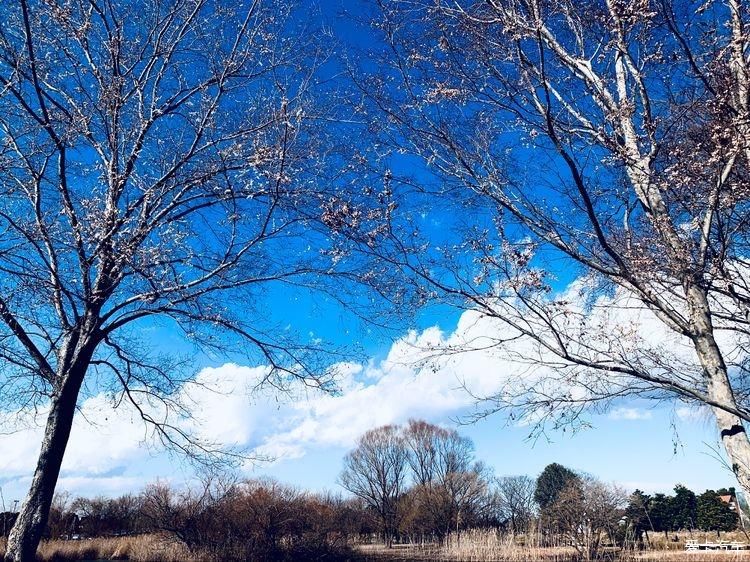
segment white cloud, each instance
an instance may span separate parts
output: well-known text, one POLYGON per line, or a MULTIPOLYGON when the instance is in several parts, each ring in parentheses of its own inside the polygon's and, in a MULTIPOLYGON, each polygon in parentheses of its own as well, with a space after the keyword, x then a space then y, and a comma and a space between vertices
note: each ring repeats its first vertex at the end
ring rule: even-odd
POLYGON ((144 483, 142 477, 132 476, 62 476, 58 482, 58 489, 67 491, 74 495, 88 496, 92 496, 92 489, 97 494, 114 496, 126 492, 136 493, 142 488, 144 483))
POLYGON ((681 406, 676 408, 675 411, 676 416, 681 420, 686 421, 700 421, 706 419, 708 413, 706 409, 696 405, 691 406, 681 406))
MULTIPOLYGON (((445 333, 434 327, 420 332, 410 332, 392 345, 385 359, 362 365, 348 362, 338 365, 339 394, 329 396, 301 386, 287 396, 256 387, 268 373, 267 367, 230 364, 201 370, 195 383, 183 388, 180 395, 194 413, 194 420, 179 422, 199 436, 229 446, 243 447, 277 458, 298 458, 317 448, 351 447, 362 433, 376 426, 403 422, 412 417, 439 422, 466 412, 475 402, 475 396, 489 396, 516 382, 534 386, 550 385, 550 392, 566 391, 574 398, 585 398, 585 392, 573 382, 564 385, 565 370, 560 366, 534 367, 533 362, 541 357, 539 347, 527 340, 514 340, 512 349, 504 351, 492 345, 496 340, 515 336, 505 323, 481 316, 475 311, 463 312, 453 333, 445 333), (434 350, 452 351, 470 344, 480 350, 468 353, 451 353, 433 357, 434 350), (551 383, 545 381, 544 374, 555 374, 551 383)), ((150 452, 143 444, 150 444, 151 452, 159 450, 134 409, 125 405, 113 411, 109 399, 99 394, 82 403, 66 454, 61 485, 83 491, 94 486, 107 491, 136 488, 145 475, 125 473, 125 468, 148 461, 150 452)), ((635 353, 634 345, 645 346, 660 360, 680 364, 693 362, 691 348, 666 330, 658 319, 621 296, 599 298, 587 320, 592 336, 586 343, 597 353, 598 346, 622 354, 635 353)), ((41 439, 41 429, 34 426, 0 438, 0 476, 21 480, 31 475, 41 439)), ((614 420, 643 420, 651 418, 651 412, 624 404, 613 409, 609 415, 614 420)), ((575 300, 578 288, 575 283, 563 295, 580 314, 585 306, 575 300)), ((680 419, 692 419, 692 410, 677 408, 676 413, 680 419)), ((524 418, 526 424, 535 421, 533 413, 524 418)))
POLYGON ((610 412, 609 417, 614 420, 647 420, 652 418, 652 412, 641 408, 623 407, 619 407, 614 409, 610 412))
MULTIPOLYGON (((435 327, 419 333, 411 332, 393 344, 385 360, 364 365, 344 363, 337 366, 340 393, 329 395, 300 386, 289 395, 281 395, 271 390, 255 389, 268 372, 266 367, 249 367, 230 364, 201 370, 194 383, 182 389, 180 397, 194 411, 194 419, 183 423, 199 437, 229 446, 253 449, 259 454, 279 458, 299 458, 315 447, 350 447, 363 432, 376 426, 406 421, 410 417, 443 420, 472 404, 473 398, 465 392, 464 385, 478 392, 492 391, 502 369, 490 352, 454 356, 448 359, 431 360, 424 349, 455 343, 456 334, 446 335, 435 327), (426 362, 421 368, 414 364, 420 362, 426 362)), ((84 490, 99 481, 98 489, 113 491, 120 486, 132 489, 138 477, 121 475, 126 466, 146 462, 159 447, 133 407, 125 403, 113 411, 109 398, 98 395, 84 401, 75 420, 62 471, 61 486, 84 490)), ((39 425, 19 428, 16 432, 0 437, 0 476, 19 481, 32 473, 42 436, 42 424, 46 411, 39 411, 39 425)))
MULTIPOLYGON (((146 429, 134 409, 124 405, 114 410, 105 395, 98 395, 84 401, 75 419, 62 468, 62 472, 73 472, 84 471, 89 474, 103 474, 124 461, 131 462, 143 457, 147 452, 143 446, 148 440, 146 429)), ((48 410, 41 408, 38 413, 36 424, 24 424, 19 427, 10 427, 11 434, 0 436, 0 449, 5 454, 0 454, 0 473, 5 477, 14 477, 25 476, 32 472, 41 443, 43 434, 43 422, 48 410)))

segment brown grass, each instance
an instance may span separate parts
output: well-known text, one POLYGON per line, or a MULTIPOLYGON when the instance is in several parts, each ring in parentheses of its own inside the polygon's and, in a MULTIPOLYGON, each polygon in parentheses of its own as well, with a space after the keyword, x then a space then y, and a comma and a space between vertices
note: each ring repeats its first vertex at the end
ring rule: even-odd
MULTIPOLYGON (((443 548, 436 545, 401 545, 391 549, 376 545, 361 546, 356 551, 366 559, 389 561, 500 562, 572 562, 578 558, 574 548, 567 546, 540 547, 535 536, 520 536, 515 538, 492 531, 476 530, 463 532, 460 536, 450 536, 443 548)), ((42 542, 38 551, 37 558, 39 562, 78 562, 82 560, 129 560, 133 562, 212 562, 208 556, 200 556, 189 552, 184 546, 164 535, 148 534, 137 536, 87 539, 76 541, 55 540, 42 542)), ((677 541, 673 541, 674 534, 667 539, 663 534, 651 537, 651 549, 641 552, 610 549, 604 552, 605 558, 622 562, 728 562, 733 561, 750 562, 750 551, 685 552, 684 548, 685 540, 692 538, 700 540, 716 541, 716 535, 700 533, 679 533, 677 541)), ((743 533, 722 533, 721 540, 749 542, 743 533)), ((5 540, 0 538, 0 560, 5 553, 5 540)))
POLYGON ((539 546, 539 542, 535 536, 525 537, 521 540, 510 535, 484 530, 471 530, 463 532, 459 535, 453 534, 448 537, 446 544, 441 550, 445 560, 468 562, 472 561, 501 560, 511 562, 530 562, 538 560, 546 560, 561 562, 575 559, 577 553, 573 547, 560 545, 550 546, 539 546))
MULTIPOLYGON (((484 550, 468 547, 459 551, 455 550, 451 551, 438 547, 421 547, 412 545, 388 549, 383 546, 369 547, 361 547, 358 552, 367 560, 378 560, 392 562, 412 561, 429 562, 570 562, 578 560, 575 550, 568 547, 526 547, 504 548, 493 550, 484 550)), ((722 551, 708 552, 704 551, 691 553, 683 551, 648 551, 640 553, 632 553, 609 550, 602 554, 602 560, 625 562, 750 562, 750 551, 722 551)))
POLYGON ((683 562, 687 561, 704 562, 709 562, 750 561, 750 551, 710 551, 690 552, 671 550, 673 551, 648 551, 636 554, 628 555, 623 559, 629 562, 683 562))
MULTIPOLYGON (((182 545, 164 536, 153 534, 123 537, 99 538, 66 541, 60 540, 43 541, 37 552, 37 561, 42 562, 75 562, 83 560, 129 560, 135 562, 206 562, 192 554, 182 545)), ((0 543, 0 557, 5 554, 5 540, 0 543)))
MULTIPOLYGON (((462 532, 460 537, 450 536, 445 546, 429 545, 404 545, 389 549, 382 546, 363 546, 357 550, 367 559, 389 561, 491 562, 572 562, 578 559, 578 554, 573 547, 560 545, 542 548, 534 534, 528 537, 520 536, 515 538, 492 531, 478 530, 462 532)), ((750 551, 713 551, 685 552, 685 540, 691 538, 690 533, 679 533, 677 541, 673 541, 673 533, 667 540, 662 533, 661 538, 651 536, 652 549, 641 551, 622 551, 618 548, 605 548, 601 554, 603 559, 621 562, 724 562, 735 561, 750 562, 750 551)), ((749 542, 743 533, 722 533, 721 540, 749 542)), ((692 539, 715 541, 716 536, 693 533, 692 539)))
POLYGON ((575 558, 574 553, 567 549, 562 549, 555 547, 535 549, 520 547, 514 550, 506 550, 490 552, 466 549, 459 552, 455 551, 449 552, 439 547, 425 547, 415 546, 395 547, 389 550, 383 546, 376 547, 362 547, 357 551, 365 560, 379 560, 391 562, 404 562, 409 561, 432 562, 534 562, 542 561, 547 562, 572 562, 575 558))
POLYGON ((554 562, 570 562, 576 559, 577 553, 573 547, 565 546, 539 546, 536 537, 514 537, 489 530, 469 530, 457 535, 450 535, 444 546, 430 545, 403 545, 388 549, 382 546, 359 547, 359 552, 368 559, 398 561, 490 562, 535 562, 539 561, 554 562))

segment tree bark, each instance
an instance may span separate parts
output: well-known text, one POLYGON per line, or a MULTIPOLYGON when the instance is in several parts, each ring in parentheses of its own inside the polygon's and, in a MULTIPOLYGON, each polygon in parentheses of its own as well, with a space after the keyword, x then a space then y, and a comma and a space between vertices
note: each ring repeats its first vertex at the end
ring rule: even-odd
MULTIPOLYGON (((713 408, 722 442, 734 473, 741 487, 745 493, 746 497, 750 497, 750 442, 745 428, 740 418, 718 408, 713 408)), ((721 396, 732 392, 728 382, 720 381, 712 385, 718 388, 708 394, 713 398, 719 400, 721 396)))
POLYGON ((49 512, 65 451, 71 430, 79 391, 83 376, 69 375, 60 392, 52 398, 41 449, 30 489, 22 505, 17 519, 9 535, 4 562, 34 562, 37 549, 47 523, 49 512))
MULTIPOLYGON (((710 399, 731 408, 737 409, 737 404, 722 353, 715 339, 708 301, 705 292, 694 286, 688 289, 687 293, 694 333, 693 340, 697 355, 705 374, 707 385, 707 394, 710 399)), ((747 498, 750 497, 750 440, 741 418, 718 407, 712 407, 720 434, 721 440, 734 473, 747 498)))

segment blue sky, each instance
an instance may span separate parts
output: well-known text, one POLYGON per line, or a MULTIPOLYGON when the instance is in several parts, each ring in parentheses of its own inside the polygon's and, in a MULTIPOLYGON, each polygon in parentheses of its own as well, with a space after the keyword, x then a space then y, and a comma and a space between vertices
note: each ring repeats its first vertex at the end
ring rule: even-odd
MULTIPOLYGON (((304 489, 341 491, 336 482, 342 458, 364 431, 386 423, 403 423, 412 417, 450 426, 474 410, 473 399, 459 387, 464 384, 482 394, 491 392, 507 373, 517 368, 507 358, 490 353, 473 353, 429 367, 419 366, 423 347, 461 337, 474 327, 462 321, 461 312, 444 307, 427 309, 387 333, 353 320, 329 299, 283 287, 268 294, 268 304, 275 311, 274 324, 312 341, 322 338, 334 344, 359 348, 361 352, 350 364, 340 365, 340 395, 324 396, 299 388, 284 396, 270 391, 252 394, 248 391, 264 373, 264 366, 232 353, 224 357, 197 355, 193 363, 202 382, 221 391, 216 393, 192 387, 183 391, 195 405, 197 422, 190 428, 209 439, 258 451, 277 460, 244 466, 241 472, 246 477, 269 475, 304 489)), ((589 416, 592 428, 576 433, 550 432, 546 438, 529 440, 529 420, 509 424, 501 413, 458 429, 475 441, 477 458, 486 462, 499 475, 524 474, 535 476, 549 463, 557 462, 633 489, 668 492, 679 482, 697 491, 734 485, 734 477, 721 462, 716 432, 707 412, 671 403, 620 402, 608 412, 589 416)), ((181 484, 192 477, 191 469, 178 459, 167 455, 144 429, 137 417, 125 407, 112 413, 104 396, 95 394, 81 404, 82 414, 76 421, 59 486, 77 495, 118 494, 136 491, 152 480, 161 479, 181 484)), ((40 442, 40 428, 32 423, 0 437, 0 483, 6 503, 24 497, 40 442)), ((322 3, 323 16, 342 40, 368 46, 368 37, 352 24, 335 17, 346 3, 335 0, 322 3)), ((188 350, 168 323, 149 325, 143 335, 162 348, 188 350)), ((446 216, 425 214, 428 231, 439 232, 446 216)), ((558 278, 571 281, 571 270, 556 271, 558 278)), ((481 329, 497 329, 491 323, 481 329)))
MULTIPOLYGON (((201 435, 226 444, 246 446, 277 460, 247 465, 239 473, 246 477, 270 476, 306 489, 342 491, 336 483, 343 455, 353 446, 358 436, 369 428, 388 423, 404 423, 410 416, 449 426, 473 409, 473 400, 459 385, 464 384, 477 391, 490 390, 513 365, 490 353, 472 353, 423 368, 417 363, 425 346, 460 336, 462 331, 476 326, 463 320, 454 325, 444 332, 434 327, 408 333, 366 363, 341 364, 339 382, 342 391, 334 397, 299 389, 286 396, 271 391, 251 393, 247 391, 264 372, 263 367, 218 363, 200 372, 199 381, 219 393, 200 387, 186 391, 195 407, 196 424, 191 428, 201 435)), ((533 441, 527 439, 532 426, 523 421, 509 424, 502 414, 493 415, 475 424, 460 426, 458 430, 474 440, 477 458, 486 462, 498 475, 537 474, 549 463, 558 462, 628 488, 668 492, 679 482, 697 491, 734 485, 733 477, 716 454, 719 447, 709 413, 681 405, 628 402, 615 405, 608 413, 588 417, 593 427, 571 436, 568 432, 554 432, 533 441)), ((180 486, 191 478, 190 468, 154 444, 133 412, 125 408, 112 412, 104 396, 94 396, 82 404, 83 415, 76 420, 59 485, 77 495, 113 495, 136 491, 155 479, 168 480, 180 486)), ((0 438, 0 483, 6 501, 22 497, 28 483, 40 440, 40 429, 32 426, 0 438)))
MULTIPOLYGON (((649 418, 636 418, 601 416, 593 420, 595 427, 572 436, 552 433, 549 440, 540 439, 533 442, 526 439, 528 433, 523 428, 509 427, 497 418, 458 428, 461 433, 472 438, 475 444, 477 457, 489 464, 498 476, 521 474, 538 475, 547 464, 555 462, 596 475, 604 480, 616 482, 631 490, 639 488, 648 492, 670 492, 676 483, 683 483, 695 491, 736 485, 733 476, 716 457, 717 440, 710 424, 703 415, 697 418, 679 417, 668 407, 656 410, 630 410, 624 415, 641 416, 647 411, 649 418), (675 422, 677 434, 669 428, 675 422)), ((337 447, 324 447, 307 454, 301 461, 287 459, 269 467, 261 467, 257 473, 270 475, 289 482, 300 482, 315 489, 339 489, 333 481, 341 467, 341 457, 345 450, 337 447)))

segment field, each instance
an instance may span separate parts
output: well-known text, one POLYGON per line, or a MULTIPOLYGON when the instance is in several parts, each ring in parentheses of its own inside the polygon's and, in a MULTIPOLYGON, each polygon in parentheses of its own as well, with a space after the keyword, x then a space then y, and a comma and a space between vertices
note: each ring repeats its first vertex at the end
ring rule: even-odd
MULTIPOLYGON (((381 546, 373 547, 359 547, 358 551, 365 560, 388 562, 405 562, 409 561, 426 562, 572 562, 580 560, 574 549, 558 547, 532 549, 523 547, 507 549, 488 549, 468 548, 461 550, 447 550, 439 548, 424 548, 409 546, 387 549, 381 546)), ((686 561, 707 562, 750 561, 750 551, 732 552, 710 552, 688 553, 684 551, 671 550, 667 551, 652 550, 638 553, 615 551, 607 551, 602 554, 600 560, 628 562, 682 562, 686 561)))
MULTIPOLYGON (((372 560, 395 561, 496 562, 533 562, 537 561, 560 562, 572 562, 579 559, 577 551, 572 547, 563 545, 548 547, 535 546, 533 539, 524 545, 524 539, 514 540, 510 537, 486 531, 463 532, 460 541, 452 537, 444 547, 433 546, 404 545, 389 549, 379 545, 358 547, 357 551, 372 560)), ((685 541, 691 538, 702 540, 716 540, 715 534, 705 535, 701 533, 681 533, 667 537, 661 534, 650 537, 651 548, 642 551, 605 548, 601 553, 601 559, 628 562, 673 562, 689 560, 697 562, 738 560, 750 562, 750 551, 685 552, 685 541)), ((743 533, 722 533, 722 540, 749 542, 743 533)))
MULTIPOLYGON (((153 534, 124 537, 100 538, 81 540, 61 540, 43 541, 40 545, 37 555, 38 562, 71 562, 85 560, 130 560, 134 562, 202 562, 195 558, 181 545, 163 536, 153 534)), ((5 553, 5 544, 0 539, 0 557, 5 553)))
MULTIPOLYGON (((462 533, 460 539, 452 537, 445 546, 429 545, 397 545, 390 549, 380 545, 354 545, 351 558, 352 562, 361 561, 404 562, 409 561, 440 562, 572 562, 579 559, 576 550, 569 546, 559 546, 545 547, 521 544, 510 537, 487 531, 471 531, 462 533)), ((62 541, 64 540, 43 541, 38 552, 38 562, 78 562, 84 560, 130 560, 134 562, 215 562, 210 557, 191 554, 184 546, 164 535, 148 534, 134 536, 62 541)), ((652 548, 642 551, 625 551, 611 548, 603 550, 601 559, 628 562, 675 562, 688 560, 698 562, 745 561, 750 562, 750 551, 726 551, 687 553, 684 549, 685 540, 692 537, 687 532, 667 538, 661 535, 651 537, 652 548)), ((721 539, 747 541, 742 533, 724 533, 721 539)), ((716 536, 693 533, 692 538, 713 540, 716 536)), ((4 553, 4 542, 0 538, 0 558, 4 553)))

